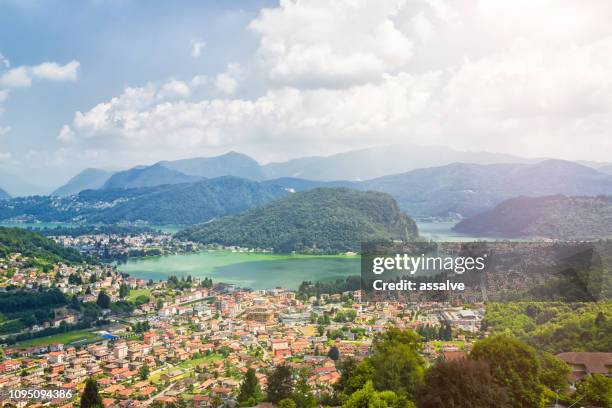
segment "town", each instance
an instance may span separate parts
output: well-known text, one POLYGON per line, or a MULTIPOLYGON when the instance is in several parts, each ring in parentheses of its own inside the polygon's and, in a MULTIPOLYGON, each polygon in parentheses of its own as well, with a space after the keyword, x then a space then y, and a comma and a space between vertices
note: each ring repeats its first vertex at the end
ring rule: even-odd
MULTIPOLYGON (((343 361, 361 361, 370 356, 376 338, 391 328, 414 331, 422 339, 419 355, 429 366, 438 361, 460 361, 466 358, 477 341, 492 334, 483 324, 487 306, 483 301, 466 302, 465 298, 456 297, 435 301, 420 297, 414 300, 383 299, 375 302, 368 301, 361 290, 333 290, 322 294, 318 285, 305 281, 297 291, 280 288, 257 290, 191 276, 171 277, 161 281, 146 281, 120 273, 113 264, 94 262, 45 262, 38 258, 13 252, 0 260, 0 306, 5 313, 0 322, 0 394, 19 389, 66 390, 69 397, 39 401, 17 401, 6 398, 7 406, 47 406, 74 407, 83 392, 85 382, 94 378, 104 407, 169 406, 234 406, 241 402, 241 386, 251 374, 262 391, 268 389, 269 373, 279 366, 288 367, 298 374, 309 393, 321 401, 330 396, 341 379, 343 361), (46 299, 40 304, 29 300, 28 296, 46 299)), ((612 364, 610 353, 559 353, 572 368, 572 379, 577 382, 589 374, 607 374, 612 364)), ((79 248, 82 254, 91 255, 88 247, 91 237, 55 238, 56 242, 79 248)), ((122 245, 160 241, 139 238, 114 240, 122 245)), ((472 290, 466 296, 475 299, 478 292, 472 290)))

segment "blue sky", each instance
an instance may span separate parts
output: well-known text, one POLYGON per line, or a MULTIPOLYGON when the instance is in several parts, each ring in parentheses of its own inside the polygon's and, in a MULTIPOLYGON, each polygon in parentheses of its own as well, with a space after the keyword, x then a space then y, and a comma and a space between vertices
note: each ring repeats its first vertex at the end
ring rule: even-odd
POLYGON ((97 0, 86 1, 0 0, 0 169, 51 189, 86 167, 121 168, 168 159, 213 155, 236 149, 264 162, 316 154, 327 154, 382 144, 442 144, 464 150, 486 150, 526 156, 609 161, 612 156, 612 56, 612 5, 609 1, 531 0, 387 0, 177 1, 97 0))
POLYGON ((77 81, 36 81, 27 89, 13 89, 5 102, 0 124, 11 127, 11 131, 1 139, 1 151, 10 152, 13 157, 21 156, 31 149, 52 150, 61 146, 57 138, 58 130, 71 119, 75 111, 91 108, 99 102, 120 94, 126 85, 137 85, 170 77, 189 78, 195 75, 208 74, 223 70, 229 62, 241 59, 257 47, 256 37, 247 31, 248 22, 255 17, 260 8, 271 2, 259 1, 220 1, 216 2, 184 1, 178 6, 174 2, 158 1, 139 2, 125 1, 0 1, 0 53, 9 60, 11 67, 32 66, 49 60, 64 64, 76 59, 80 64, 77 81), (198 58, 191 57, 192 41, 205 42, 205 54, 198 58))

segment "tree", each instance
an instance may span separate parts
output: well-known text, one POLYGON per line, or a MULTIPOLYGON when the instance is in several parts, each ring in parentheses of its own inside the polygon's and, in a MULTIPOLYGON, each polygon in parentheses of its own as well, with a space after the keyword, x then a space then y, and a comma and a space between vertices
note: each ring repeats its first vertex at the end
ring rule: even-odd
POLYGON ((297 407, 295 402, 292 399, 286 398, 279 401, 278 406, 280 408, 295 408, 297 407))
POLYGON ((108 309, 110 308, 111 300, 109 296, 107 295, 105 291, 100 291, 97 298, 96 304, 102 309, 108 309))
POLYGON ((612 407, 612 379, 600 374, 587 375, 582 381, 577 384, 577 395, 584 396, 584 400, 580 402, 583 404, 588 402, 591 404, 603 407, 612 407))
POLYGON ((498 385, 507 389, 510 397, 510 402, 513 407, 536 408, 540 406, 542 399, 543 388, 539 383, 541 371, 540 365, 534 349, 515 338, 505 335, 497 335, 476 342, 470 355, 471 358, 488 363, 492 375, 498 385))
POLYGON ((102 408, 102 400, 98 392, 98 385, 96 380, 89 378, 86 382, 84 390, 81 396, 80 405, 81 408, 102 408))
POLYGON ((130 291, 130 290, 127 284, 123 283, 120 286, 119 291, 119 295, 122 299, 128 296, 130 291))
POLYGON ((238 398, 238 402, 242 405, 247 406, 253 406, 258 404, 262 400, 263 396, 255 374, 255 370, 253 368, 249 368, 246 373, 242 384, 241 385, 238 398))
POLYGON ((571 370, 569 366, 563 361, 557 358, 553 355, 545 352, 540 355, 541 373, 540 378, 540 382, 551 391, 554 393, 562 393, 567 391, 569 387, 569 377, 571 370))
POLYGON ((345 358, 338 367, 341 374, 340 378, 334 386, 334 388, 338 394, 340 400, 346 401, 350 395, 364 387, 365 384, 373 379, 373 368, 369 360, 367 359, 358 364, 356 360, 352 358, 345 358))
POLYGON ((398 396, 413 397, 416 390, 423 380, 425 370, 423 358, 419 355, 420 345, 420 336, 412 330, 403 331, 396 328, 391 328, 374 340, 373 347, 373 353, 370 358, 370 362, 373 369, 373 385, 378 390, 389 390, 395 392, 398 396))
POLYGON ((81 305, 79 300, 77 296, 75 295, 74 295, 71 300, 71 306, 70 306, 73 310, 80 311, 81 309, 81 305))
POLYGON ((386 408, 414 408, 414 404, 404 397, 401 397, 392 391, 376 391, 371 381, 368 381, 363 388, 353 393, 345 404, 343 404, 343 408, 361 408, 365 407, 386 408))
POLYGON ((338 361, 339 357, 340 357, 340 353, 337 347, 336 346, 332 346, 329 350, 327 356, 334 361, 338 361))
POLYGON ((291 399, 295 402, 297 408, 313 408, 317 406, 317 401, 310 387, 307 382, 307 377, 304 373, 300 373, 300 375, 295 383, 293 391, 291 395, 291 399))
POLYGON ((506 390, 496 384, 486 362, 470 360, 465 359, 457 361, 439 361, 427 371, 423 385, 418 389, 416 402, 420 408, 487 408, 491 407, 506 408, 511 408, 506 390))
POLYGON ((285 365, 279 365, 267 377, 267 382, 268 386, 267 393, 267 400, 276 404, 283 399, 290 398, 293 390, 293 374, 290 368, 285 365))
POLYGON ((139 376, 141 380, 145 380, 149 377, 150 371, 149 366, 145 364, 139 369, 139 376))

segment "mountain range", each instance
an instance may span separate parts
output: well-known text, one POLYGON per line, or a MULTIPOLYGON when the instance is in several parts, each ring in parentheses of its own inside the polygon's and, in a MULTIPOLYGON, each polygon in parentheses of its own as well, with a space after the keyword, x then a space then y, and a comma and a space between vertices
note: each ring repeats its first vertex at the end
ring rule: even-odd
POLYGON ((436 167, 413 170, 409 172, 362 181, 320 181, 286 177, 270 180, 256 181, 230 176, 207 178, 185 174, 161 164, 115 173, 98 190, 87 190, 67 197, 49 196, 22 197, 0 202, 0 219, 14 219, 48 221, 83 221, 108 223, 141 221, 153 223, 191 224, 249 209, 292 193, 324 187, 329 188, 343 187, 357 190, 383 192, 392 196, 406 213, 415 218, 456 218, 469 217, 490 209, 504 200, 522 195, 536 197, 556 194, 583 195, 612 194, 612 176, 577 163, 557 160, 546 160, 533 164, 494 164, 488 165, 457 163, 436 167))
POLYGON ((5 169, 0 166, 0 189, 1 189, 11 196, 24 196, 36 194, 40 194, 42 192, 49 192, 45 188, 30 182, 24 179, 18 175, 5 169))
POLYGON ((51 195, 62 197, 77 194, 81 191, 89 189, 98 189, 102 187, 113 174, 113 173, 105 170, 93 168, 87 168, 72 178, 65 184, 52 192, 51 195))
POLYGON ((405 173, 387 176, 359 183, 358 188, 390 193, 398 202, 401 208, 413 217, 426 217, 471 216, 491 208, 505 199, 522 195, 535 197, 555 194, 574 195, 587 195, 612 194, 612 175, 602 173, 592 168, 572 162, 559 160, 546 160, 533 164, 499 164, 485 165, 458 163, 437 167, 415 170, 405 173))
POLYGON ((7 192, 0 188, 0 200, 6 199, 10 199, 11 197, 7 192))
POLYGON ((375 241, 408 240, 416 238, 418 234, 416 223, 401 211, 392 197, 384 193, 359 191, 343 188, 318 188, 312 190, 295 193, 261 207, 252 209, 244 213, 223 218, 191 227, 178 233, 177 237, 208 244, 234 245, 253 248, 273 248, 275 252, 286 252, 333 253, 351 251, 360 251, 361 242, 375 241))
POLYGON ((109 224, 124 222, 141 222, 155 224, 193 224, 208 221, 215 218, 237 213, 256 207, 289 194, 286 189, 279 186, 267 185, 243 179, 227 176, 213 179, 206 179, 192 183, 168 184, 160 186, 120 189, 85 190, 78 194, 66 197, 48 196, 37 196, 23 197, 0 201, 0 220, 80 222, 109 224))
POLYGON ((458 232, 488 236, 492 236, 512 238, 521 237, 532 237, 562 239, 583 239, 606 238, 612 237, 612 196, 599 196, 591 197, 583 196, 569 197, 561 195, 540 197, 517 197, 502 202, 492 209, 459 222, 454 228, 458 232))

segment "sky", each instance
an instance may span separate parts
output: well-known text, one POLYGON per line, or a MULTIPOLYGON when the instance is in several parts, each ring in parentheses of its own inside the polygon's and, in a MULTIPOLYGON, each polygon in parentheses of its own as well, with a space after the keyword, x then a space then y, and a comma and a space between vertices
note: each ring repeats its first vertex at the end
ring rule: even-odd
POLYGON ((232 150, 249 154, 262 163, 310 155, 322 155, 384 144, 446 145, 459 150, 503 152, 522 156, 605 161, 612 161, 612 3, 606 0, 404 0, 226 0, 222 1, 50 0, 0 0, 0 168, 43 186, 56 186, 86 167, 117 169, 164 160, 220 154, 232 150))

